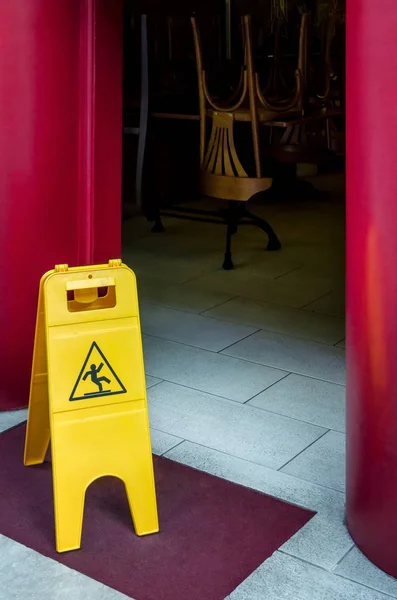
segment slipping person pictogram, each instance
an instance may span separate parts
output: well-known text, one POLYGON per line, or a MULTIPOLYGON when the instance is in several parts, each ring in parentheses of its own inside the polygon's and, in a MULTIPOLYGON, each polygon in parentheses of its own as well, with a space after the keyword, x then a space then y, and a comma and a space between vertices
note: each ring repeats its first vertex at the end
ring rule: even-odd
POLYGON ((70 401, 83 400, 91 400, 102 397, 122 394, 126 393, 126 389, 111 365, 108 359, 99 347, 95 340, 91 345, 84 361, 69 399, 70 401))
POLYGON ((95 364, 92 364, 89 371, 87 371, 83 377, 84 382, 90 375, 92 383, 93 383, 99 387, 98 393, 103 393, 103 387, 102 382, 110 384, 111 380, 104 376, 98 378, 98 375, 103 367, 103 362, 97 368, 95 364))

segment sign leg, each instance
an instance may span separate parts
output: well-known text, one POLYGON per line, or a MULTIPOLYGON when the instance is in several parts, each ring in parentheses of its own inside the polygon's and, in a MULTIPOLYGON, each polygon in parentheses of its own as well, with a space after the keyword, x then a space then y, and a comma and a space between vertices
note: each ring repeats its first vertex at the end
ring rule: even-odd
POLYGON ((158 532, 159 528, 155 487, 153 469, 153 462, 147 416, 142 410, 142 413, 134 415, 134 434, 129 436, 130 444, 130 449, 129 456, 131 457, 123 478, 125 483, 128 500, 136 534, 140 536, 158 532))
POLYGON ((47 354, 45 330, 44 302, 42 289, 43 280, 40 285, 33 359, 29 406, 27 428, 25 441, 24 462, 25 466, 29 466, 43 463, 49 446, 50 438, 49 399, 48 391, 47 354))

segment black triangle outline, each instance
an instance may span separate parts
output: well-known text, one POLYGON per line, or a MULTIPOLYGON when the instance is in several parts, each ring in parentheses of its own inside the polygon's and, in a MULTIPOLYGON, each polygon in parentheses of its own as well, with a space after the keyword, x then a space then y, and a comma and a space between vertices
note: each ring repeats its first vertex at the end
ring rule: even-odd
POLYGON ((69 401, 85 400, 89 400, 97 398, 102 398, 107 396, 124 394, 128 391, 126 389, 103 353, 96 342, 94 341, 91 345, 72 391, 70 396, 69 401), (121 390, 116 392, 102 393, 93 394, 88 396, 76 397, 75 399, 74 395, 81 379, 86 369, 86 367, 93 349, 96 349, 114 377, 121 388, 121 390))

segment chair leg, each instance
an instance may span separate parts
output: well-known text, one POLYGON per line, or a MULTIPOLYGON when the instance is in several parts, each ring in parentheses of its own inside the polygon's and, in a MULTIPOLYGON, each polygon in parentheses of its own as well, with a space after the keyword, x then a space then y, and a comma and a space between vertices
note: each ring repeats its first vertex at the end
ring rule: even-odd
POLYGON ((234 203, 230 202, 226 215, 227 230, 226 231, 226 246, 223 267, 224 270, 232 270, 234 267, 232 260, 231 243, 232 235, 237 232, 237 219, 235 213, 234 207, 234 203))
POLYGON ((155 223, 151 230, 154 233, 162 233, 165 231, 160 215, 157 215, 155 218, 155 223))
POLYGON ((256 224, 266 233, 268 237, 268 241, 267 250, 270 251, 276 251, 281 248, 281 244, 276 234, 273 229, 267 221, 248 211, 246 211, 245 216, 249 217, 252 221, 256 224))
POLYGON ((227 225, 226 240, 226 247, 223 265, 223 269, 226 270, 232 270, 234 267, 232 260, 231 249, 231 241, 233 225, 232 225, 229 221, 227 225))

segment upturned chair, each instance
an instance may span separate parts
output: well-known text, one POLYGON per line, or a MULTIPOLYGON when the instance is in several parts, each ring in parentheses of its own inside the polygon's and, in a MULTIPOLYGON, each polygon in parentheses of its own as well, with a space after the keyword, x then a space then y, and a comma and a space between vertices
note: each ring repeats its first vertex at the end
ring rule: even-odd
POLYGON ((200 114, 200 190, 203 195, 228 201, 228 208, 221 213, 227 225, 225 259, 222 267, 227 270, 233 268, 231 245, 232 235, 237 232, 238 225, 247 223, 260 227, 268 236, 267 250, 278 250, 281 246, 277 236, 268 222, 247 210, 246 203, 255 195, 268 189, 272 183, 271 178, 263 176, 259 138, 259 125, 258 104, 255 83, 252 49, 251 19, 248 15, 243 20, 244 54, 245 58, 242 79, 238 94, 234 94, 231 100, 223 102, 213 97, 208 87, 206 70, 203 65, 203 55, 196 17, 191 18, 196 55, 200 114), (250 121, 250 132, 254 161, 254 173, 251 177, 242 163, 235 141, 235 121, 250 121), (207 126, 209 120, 212 132, 207 136, 207 126))

